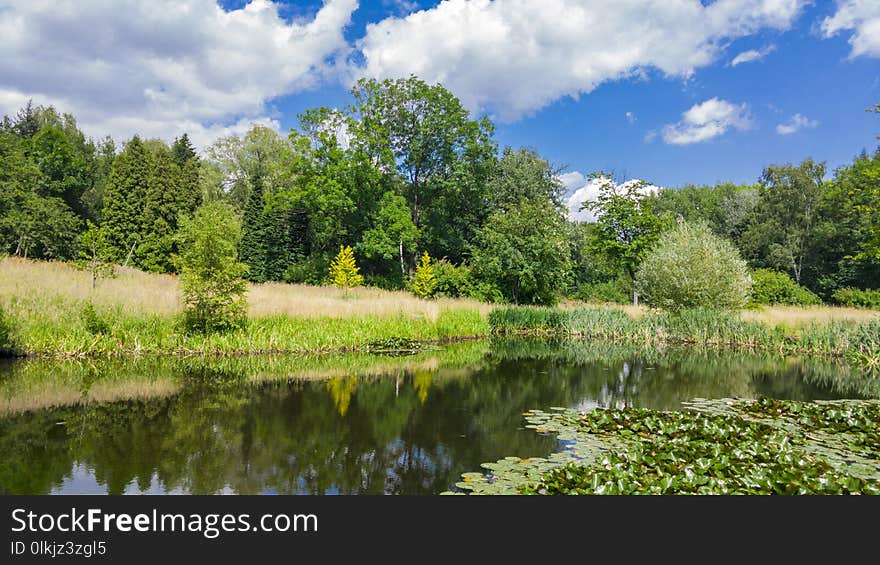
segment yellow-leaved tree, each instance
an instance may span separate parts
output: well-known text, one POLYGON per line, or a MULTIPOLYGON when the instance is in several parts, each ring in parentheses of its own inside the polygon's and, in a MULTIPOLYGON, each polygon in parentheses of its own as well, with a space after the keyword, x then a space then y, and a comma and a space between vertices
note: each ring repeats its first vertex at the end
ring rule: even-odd
POLYGON ((423 252, 420 262, 417 266, 411 286, 412 292, 421 298, 432 296, 437 283, 433 270, 430 257, 427 252, 423 252))
POLYGON ((359 270, 356 264, 353 249, 349 246, 340 246, 340 250, 338 254, 331 263, 329 273, 332 284, 343 289, 347 293, 348 288, 360 286, 363 281, 363 277, 359 274, 359 270))

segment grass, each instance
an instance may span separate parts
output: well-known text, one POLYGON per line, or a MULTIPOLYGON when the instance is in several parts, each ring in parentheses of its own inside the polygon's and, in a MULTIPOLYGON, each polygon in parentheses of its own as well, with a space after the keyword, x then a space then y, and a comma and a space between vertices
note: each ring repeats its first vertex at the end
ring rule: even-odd
POLYGON ((854 358, 868 366, 876 366, 880 353, 880 317, 856 315, 846 309, 827 308, 830 312, 815 311, 810 315, 796 316, 787 309, 775 309, 775 319, 765 311, 763 320, 748 311, 740 314, 703 310, 692 310, 674 314, 657 311, 644 311, 634 316, 622 308, 606 307, 585 307, 564 309, 513 306, 494 309, 489 316, 489 324, 495 334, 561 334, 569 336, 651 345, 673 344, 739 348, 787 353, 828 355, 854 358))
POLYGON ((181 332, 178 319, 182 310, 176 276, 143 273, 133 269, 120 269, 117 278, 101 280, 93 290, 90 276, 66 264, 8 258, 0 260, 0 305, 11 328, 11 345, 26 355, 63 357, 112 356, 147 354, 240 354, 293 353, 355 350, 375 341, 401 338, 419 341, 440 341, 488 335, 486 316, 490 307, 475 301, 446 299, 424 301, 404 292, 391 292, 374 289, 351 289, 346 297, 338 288, 277 284, 249 285, 249 321, 243 330, 222 334, 194 335, 181 332))

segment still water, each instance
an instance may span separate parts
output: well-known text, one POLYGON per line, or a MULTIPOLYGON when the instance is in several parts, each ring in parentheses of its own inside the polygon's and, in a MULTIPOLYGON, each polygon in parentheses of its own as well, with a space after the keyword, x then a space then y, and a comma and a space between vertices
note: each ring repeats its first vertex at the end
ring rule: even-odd
POLYGON ((668 350, 629 349, 611 345, 519 339, 472 342, 407 356, 352 355, 208 360, 199 358, 143 358, 125 361, 14 361, 0 365, 0 494, 101 493, 431 494, 453 489, 462 472, 479 470, 480 463, 508 456, 545 456, 560 447, 557 441, 524 428, 522 413, 533 408, 633 406, 675 410, 691 398, 748 397, 767 396, 799 400, 878 397, 878 383, 839 363, 765 355, 668 350))

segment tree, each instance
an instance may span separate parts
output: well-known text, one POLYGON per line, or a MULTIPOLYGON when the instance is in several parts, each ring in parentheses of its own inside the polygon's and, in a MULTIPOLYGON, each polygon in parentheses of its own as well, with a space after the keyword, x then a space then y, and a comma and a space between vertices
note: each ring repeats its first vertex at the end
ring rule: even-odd
POLYGON ((664 233, 655 246, 642 261, 636 276, 637 287, 651 305, 673 311, 692 308, 707 308, 727 310, 742 308, 749 299, 752 283, 746 262, 740 258, 738 251, 730 242, 715 236, 705 223, 689 224, 682 222, 676 227, 664 233))
POLYGON ((172 272, 174 268, 172 257, 174 250, 174 236, 178 228, 178 218, 181 213, 190 213, 181 206, 181 193, 179 179, 179 169, 173 160, 169 149, 163 146, 157 149, 152 156, 142 215, 142 223, 140 231, 142 239, 137 251, 138 264, 148 271, 163 273, 172 272))
POLYGON ((387 192, 379 202, 379 210, 375 218, 373 227, 366 231, 357 247, 367 258, 378 258, 388 261, 399 260, 401 278, 406 276, 406 256, 417 244, 419 232, 413 223, 404 198, 392 192, 387 192))
POLYGON ((490 200, 490 206, 493 211, 506 209, 527 202, 542 199, 548 200, 559 209, 563 207, 563 198, 564 186, 558 179, 559 170, 554 168, 533 149, 514 149, 506 146, 501 157, 488 183, 488 196, 490 200))
POLYGON ((540 199, 532 202, 524 202, 507 210, 494 213, 480 229, 471 248, 471 265, 473 276, 480 281, 496 286, 507 300, 519 304, 553 304, 556 300, 556 292, 564 287, 570 269, 570 253, 567 236, 566 221, 561 212, 548 201, 540 199))
POLYGON ((340 246, 340 250, 337 256, 331 263, 329 273, 331 283, 338 287, 342 288, 345 293, 352 287, 356 287, 361 285, 363 281, 363 277, 359 274, 359 270, 356 264, 353 249, 349 246, 340 246))
POLYGON ((421 298, 425 298, 432 296, 437 282, 434 275, 431 259, 427 252, 423 252, 420 262, 416 269, 411 287, 414 294, 421 298))
POLYGON ((633 304, 638 305, 638 291, 635 281, 635 275, 644 256, 657 240, 664 229, 668 227, 671 221, 668 215, 659 213, 655 210, 656 200, 647 195, 645 189, 646 184, 642 181, 631 181, 618 185, 610 178, 602 174, 592 176, 600 181, 598 200, 585 202, 580 209, 589 209, 598 216, 590 247, 595 254, 603 257, 618 270, 626 274, 631 283, 633 304))
POLYGON ((180 273, 180 281, 185 310, 183 319, 186 330, 203 333, 233 330, 245 324, 247 305, 245 295, 248 286, 242 276, 247 272, 247 266, 238 261, 238 247, 241 234, 241 225, 233 209, 224 203, 213 202, 201 206, 192 217, 183 218, 176 238, 180 252, 175 258, 175 263, 180 273))
POLYGON ((104 202, 102 228, 111 258, 116 263, 127 263, 140 241, 143 221, 144 202, 150 180, 151 158, 143 142, 138 136, 134 136, 125 146, 124 150, 117 156, 113 163, 109 180, 104 192, 104 202))
POLYGON ((242 261, 249 266, 248 279, 257 282, 263 282, 267 281, 266 274, 267 242, 269 229, 266 212, 261 172, 257 171, 249 178, 252 185, 244 211, 243 218, 242 238, 239 247, 239 255, 242 261))
POLYGON ((818 213, 824 187, 825 164, 806 159, 799 166, 787 165, 766 167, 760 180, 759 196, 749 226, 742 238, 743 249, 756 266, 774 268, 791 273, 797 284, 801 284, 802 273, 813 241, 814 231, 819 219, 818 213))
POLYGON ((80 260, 78 263, 78 267, 89 272, 92 277, 92 289, 96 288, 99 278, 107 278, 115 276, 115 269, 113 264, 107 260, 107 251, 106 244, 103 233, 98 226, 94 225, 91 221, 87 221, 87 230, 80 235, 80 260))
MULTIPOLYGON (((472 120, 460 100, 440 85, 430 85, 414 77, 391 80, 362 79, 351 89, 355 103, 350 110, 353 142, 361 145, 383 171, 396 171, 403 181, 402 193, 408 204, 413 225, 420 231, 423 245, 436 255, 460 260, 477 226, 481 225, 488 214, 484 183, 494 165, 496 149, 491 137, 494 129, 489 119, 472 120)), ((408 255, 410 267, 415 267, 416 255, 414 251, 408 255)))
POLYGON ((202 201, 202 196, 199 173, 200 161, 193 146, 187 134, 184 133, 181 137, 177 138, 171 147, 172 158, 178 169, 178 206, 181 212, 187 214, 192 214, 202 201))

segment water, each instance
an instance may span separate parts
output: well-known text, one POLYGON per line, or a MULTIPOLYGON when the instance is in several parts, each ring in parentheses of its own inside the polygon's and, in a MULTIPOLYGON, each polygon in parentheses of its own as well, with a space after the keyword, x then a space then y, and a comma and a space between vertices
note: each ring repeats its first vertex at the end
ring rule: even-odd
POLYGON ((559 448, 557 441, 524 428, 522 411, 553 407, 636 406, 675 410, 691 398, 768 396, 800 400, 880 396, 877 382, 834 362, 758 355, 639 350, 596 344, 526 340, 501 340, 462 344, 407 357, 359 355, 288 358, 246 358, 221 360, 149 358, 125 361, 17 361, 0 365, 0 493, 107 493, 428 494, 451 490, 462 472, 479 470, 480 463, 508 456, 545 456, 559 448))

